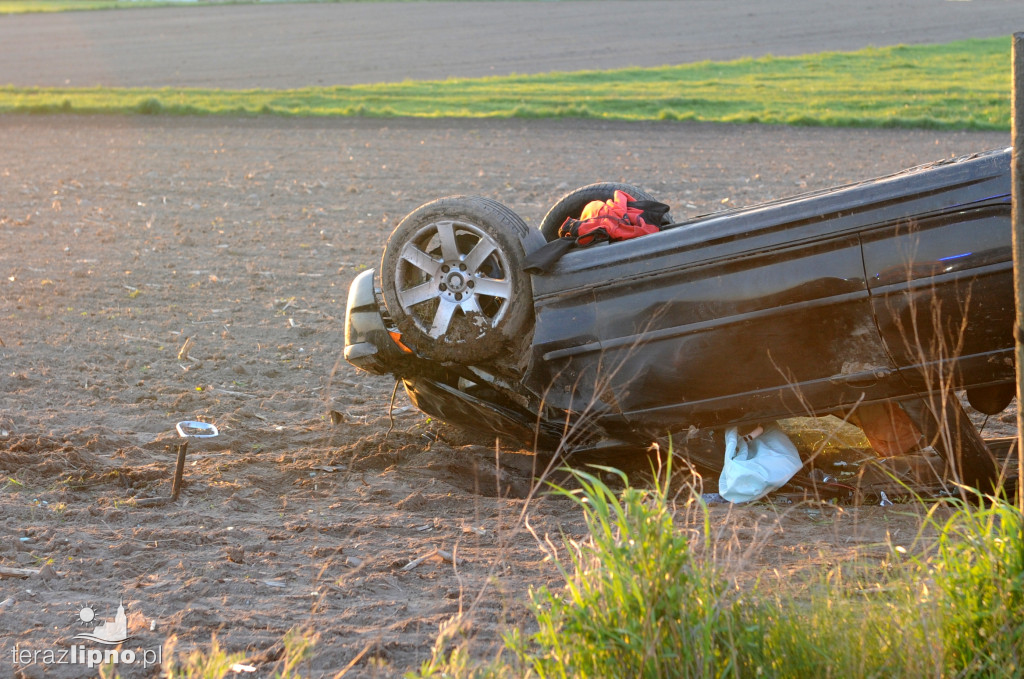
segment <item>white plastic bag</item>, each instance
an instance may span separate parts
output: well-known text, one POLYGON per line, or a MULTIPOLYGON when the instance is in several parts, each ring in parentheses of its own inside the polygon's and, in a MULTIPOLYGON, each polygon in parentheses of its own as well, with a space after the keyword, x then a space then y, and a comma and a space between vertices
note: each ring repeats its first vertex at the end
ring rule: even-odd
POLYGON ((769 425, 759 436, 748 441, 739 435, 736 427, 725 430, 725 457, 723 470, 719 479, 719 494, 730 502, 737 503, 754 501, 781 487, 800 470, 802 463, 796 448, 789 438, 776 425, 769 425))

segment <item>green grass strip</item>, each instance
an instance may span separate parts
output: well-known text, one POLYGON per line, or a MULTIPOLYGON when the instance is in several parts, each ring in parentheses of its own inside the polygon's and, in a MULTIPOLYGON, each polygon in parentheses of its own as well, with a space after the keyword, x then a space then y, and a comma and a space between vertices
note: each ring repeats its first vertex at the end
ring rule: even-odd
POLYGON ((801 125, 996 130, 1010 130, 1011 44, 1009 36, 933 45, 870 48, 850 53, 833 52, 795 57, 769 57, 662 67, 366 85, 275 90, 161 89, 0 87, 0 112, 138 113, 143 114, 413 117, 522 118, 581 118, 615 120, 680 120, 801 125))

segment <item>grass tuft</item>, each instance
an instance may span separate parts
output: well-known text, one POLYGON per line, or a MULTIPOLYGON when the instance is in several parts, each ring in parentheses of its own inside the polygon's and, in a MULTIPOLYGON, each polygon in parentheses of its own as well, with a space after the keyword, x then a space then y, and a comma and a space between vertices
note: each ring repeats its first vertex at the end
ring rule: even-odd
POLYGON ((1024 521, 1019 509, 1003 500, 989 498, 980 508, 960 502, 955 503, 957 510, 942 528, 936 557, 924 565, 921 575, 933 581, 938 591, 936 610, 937 624, 944 642, 944 660, 947 667, 956 668, 958 677, 1024 676, 1024 533, 1024 521))
MULTIPOLYGON (((598 475, 575 470, 576 491, 556 487, 557 492, 574 500, 583 512, 590 537, 584 542, 563 540, 569 562, 557 564, 565 580, 564 588, 556 593, 544 587, 532 595, 532 606, 540 629, 516 650, 523 662, 541 677, 617 677, 714 676, 732 664, 736 646, 737 598, 713 567, 695 557, 688 533, 677 529, 666 482, 656 478, 650 490, 627 486, 618 497, 598 475)), ((626 482, 625 475, 608 467, 599 469, 626 482)))
POLYGON ((160 100, 154 97, 149 97, 138 103, 135 107, 135 112, 145 115, 157 115, 164 112, 164 107, 160 100))
MULTIPOLYGON (((245 654, 240 652, 230 653, 225 650, 214 637, 208 650, 193 650, 179 663, 176 658, 177 638, 172 636, 165 644, 163 654, 165 661, 165 676, 169 679, 223 679, 230 677, 244 676, 253 670, 246 659, 245 654)), ((312 649, 317 641, 317 634, 293 629, 286 633, 282 641, 283 651, 279 660, 274 664, 257 668, 260 672, 259 676, 271 677, 275 679, 298 679, 304 676, 313 676, 307 671, 301 671, 303 664, 310 659, 312 649)))

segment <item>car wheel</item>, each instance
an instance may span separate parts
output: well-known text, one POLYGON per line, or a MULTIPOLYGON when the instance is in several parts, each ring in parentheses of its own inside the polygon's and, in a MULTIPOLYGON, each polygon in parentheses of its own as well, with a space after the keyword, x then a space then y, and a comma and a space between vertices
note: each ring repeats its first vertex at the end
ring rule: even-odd
POLYGON ((990 416, 999 414, 1007 408, 1016 395, 1016 384, 1011 382, 1002 384, 967 389, 966 394, 969 404, 977 411, 990 416))
POLYGON ((512 210, 495 201, 480 197, 453 196, 426 203, 405 217, 388 239, 381 265, 381 285, 385 303, 406 344, 424 357, 440 361, 475 363, 491 359, 529 339, 532 323, 533 302, 530 276, 522 270, 525 253, 544 243, 512 210))
POLYGON ((949 480, 978 489, 985 493, 991 493, 997 486, 999 474, 992 454, 955 394, 950 392, 944 398, 939 395, 929 400, 913 399, 902 402, 902 406, 924 435, 927 444, 931 445, 945 458, 949 480))
MULTIPOLYGON (((616 190, 620 190, 630 195, 637 200, 658 200, 647 192, 637 187, 625 183, 607 182, 602 182, 581 187, 563 196, 549 211, 541 223, 539 228, 541 233, 547 241, 555 240, 558 236, 558 230, 568 217, 578 218, 587 204, 596 200, 609 200, 613 198, 616 190)), ((671 215, 666 214, 664 218, 664 224, 671 223, 671 215)))

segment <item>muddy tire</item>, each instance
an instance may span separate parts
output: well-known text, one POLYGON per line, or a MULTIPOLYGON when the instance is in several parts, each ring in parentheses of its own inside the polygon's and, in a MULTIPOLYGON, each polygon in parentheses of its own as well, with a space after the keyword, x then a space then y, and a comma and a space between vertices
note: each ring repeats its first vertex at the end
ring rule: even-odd
MULTIPOLYGON (((578 218, 586 205, 591 201, 612 199, 616 190, 620 190, 630 195, 637 200, 648 200, 653 201, 658 200, 642 189, 625 183, 607 182, 601 182, 581 187, 565 195, 555 203, 541 222, 539 229, 546 241, 555 240, 558 236, 558 231, 560 227, 568 217, 578 218)), ((671 215, 665 215, 664 224, 671 223, 671 215)))
POLYGON ((525 254, 543 244, 543 239, 506 206, 484 197, 453 196, 427 203, 405 217, 388 239, 381 265, 381 285, 385 303, 406 344, 422 356, 438 361, 471 364, 486 361, 522 345, 523 338, 532 335, 533 303, 530 276, 522 270, 525 254))

